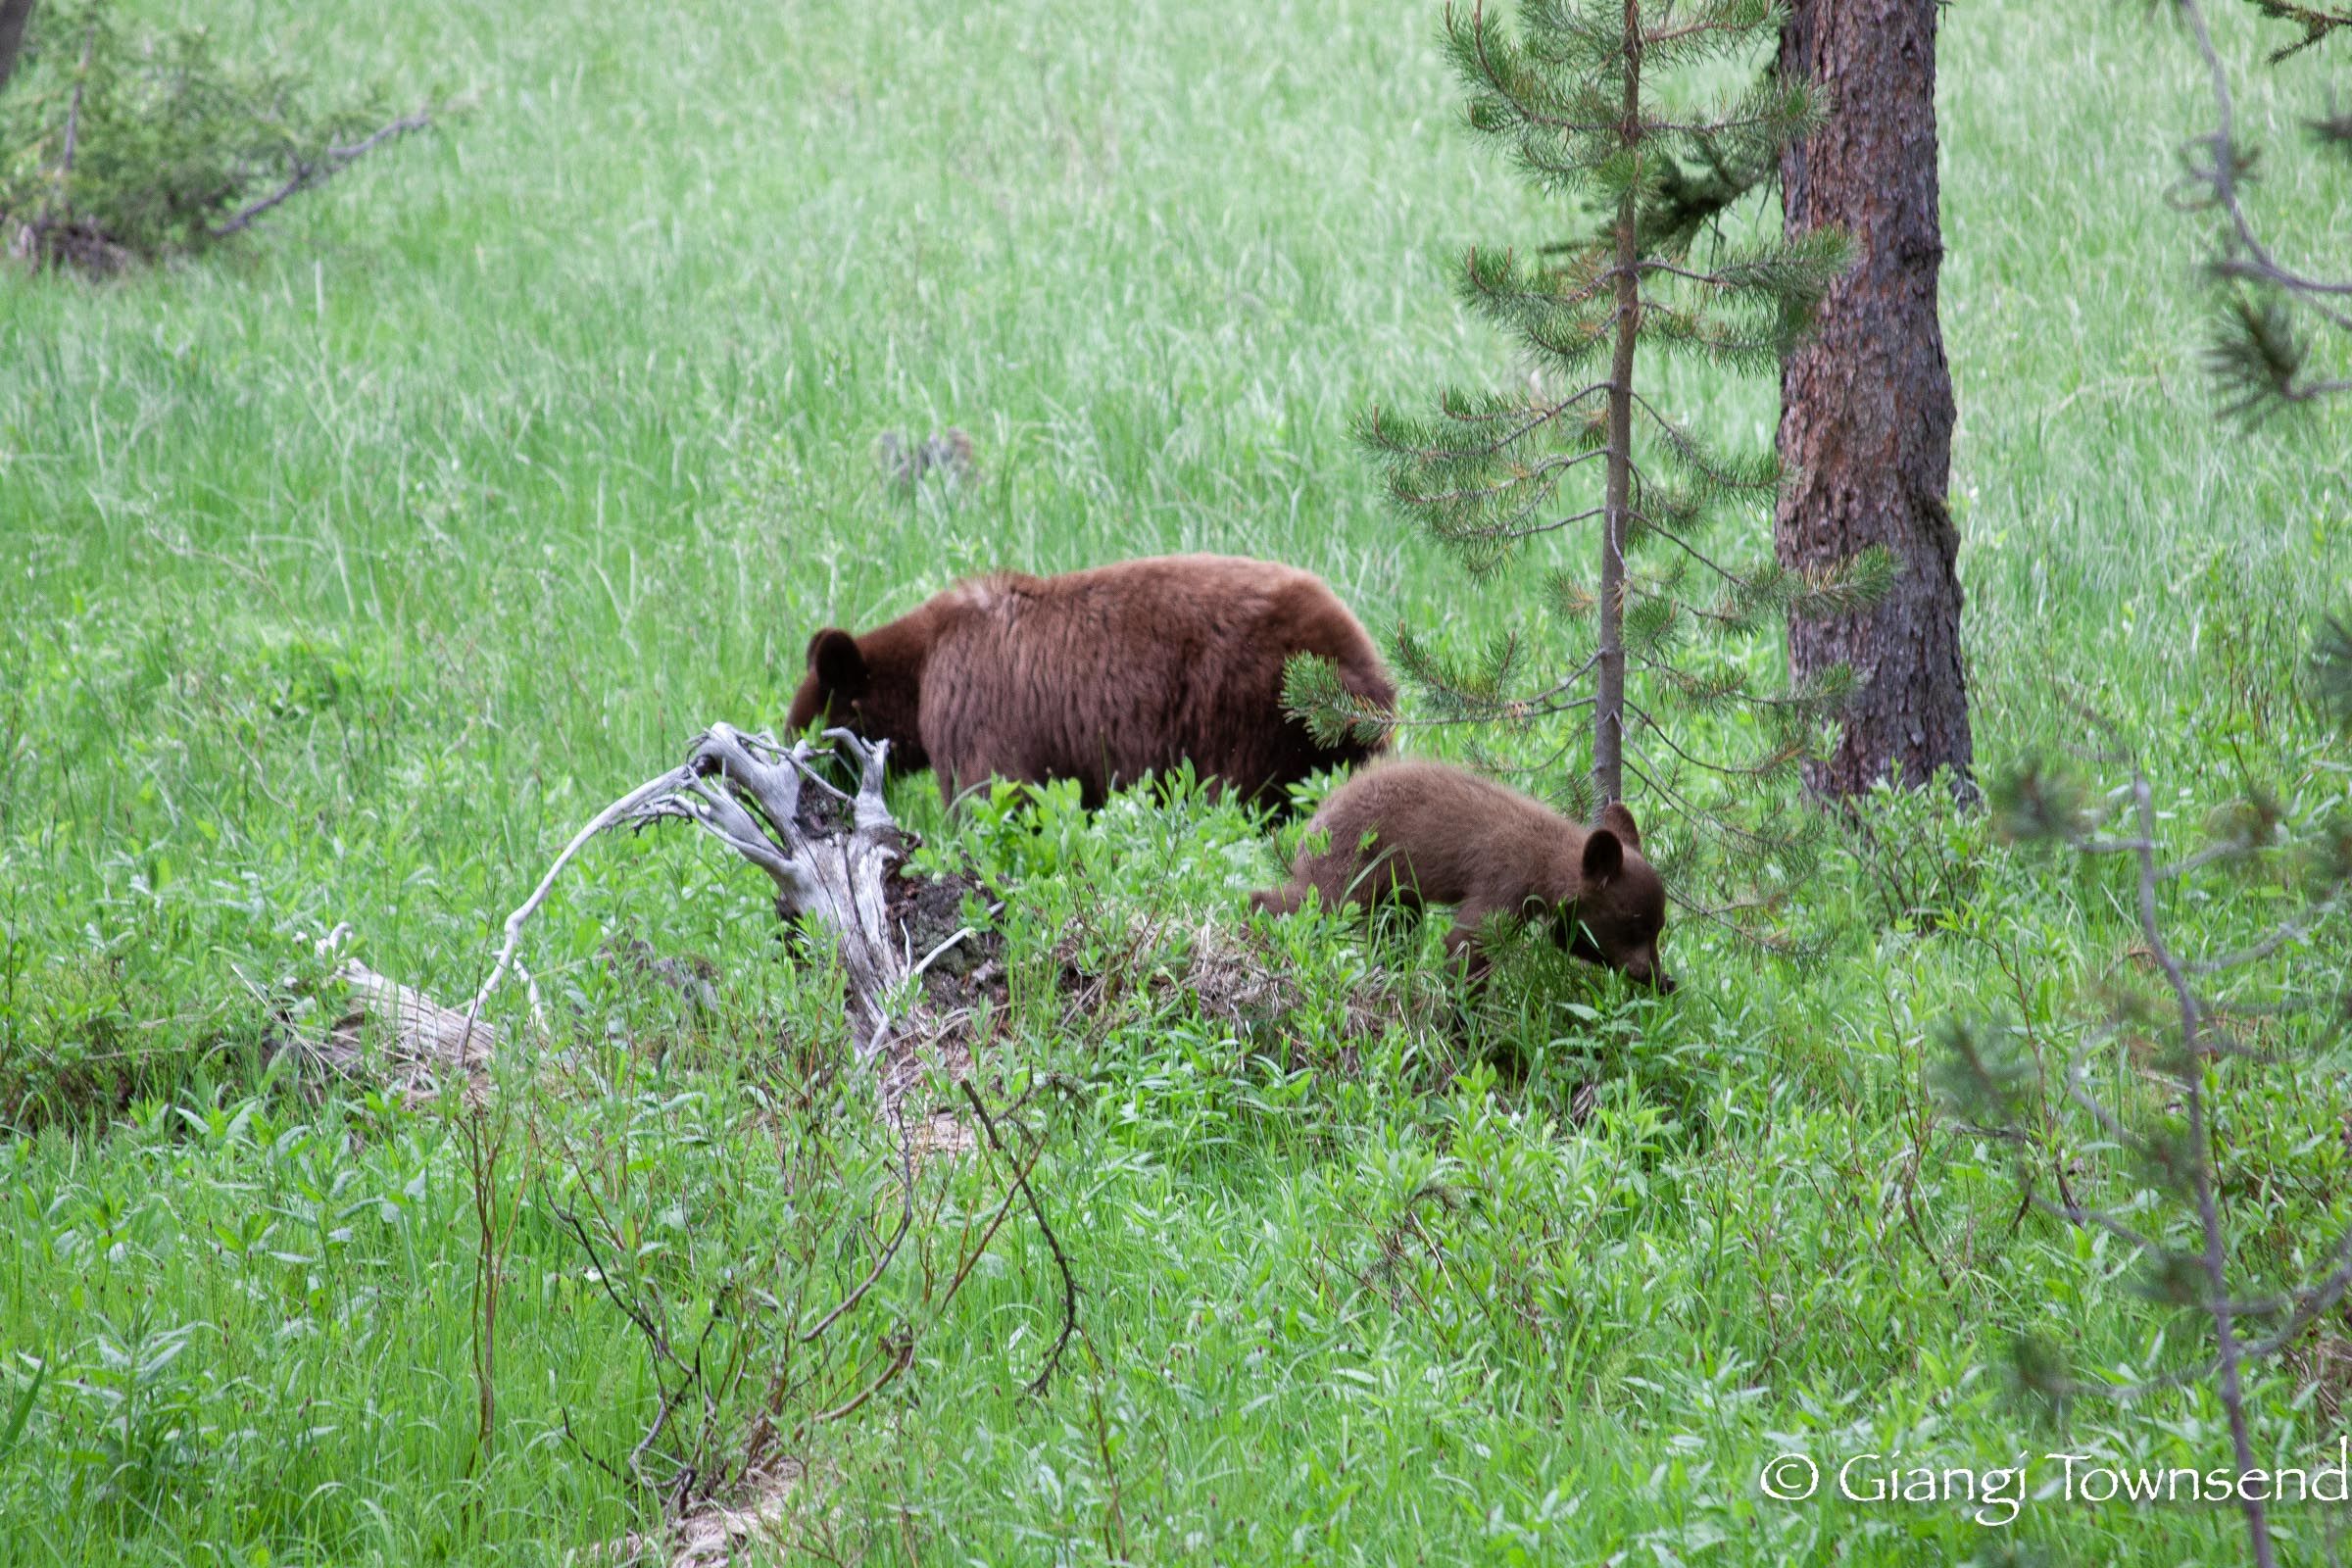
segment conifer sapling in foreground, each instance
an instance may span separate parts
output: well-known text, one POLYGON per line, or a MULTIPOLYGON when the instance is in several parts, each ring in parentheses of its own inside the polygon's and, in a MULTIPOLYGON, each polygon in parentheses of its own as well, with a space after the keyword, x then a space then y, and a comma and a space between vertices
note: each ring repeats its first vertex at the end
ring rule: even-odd
MULTIPOLYGON (((2340 352, 2331 370, 2318 344, 2352 342, 2352 279, 2280 256, 2247 209, 2247 189, 2259 176, 2261 149, 2242 131, 2223 57, 2217 49, 2199 0, 2174 0, 2171 8, 2187 28, 2208 70, 2216 123, 2182 147, 2185 173, 2171 197, 2176 206, 2220 215, 2218 246, 2205 270, 2220 291, 2222 308, 2205 359, 2229 413, 2257 424, 2282 410, 2352 392, 2352 374, 2343 373, 2340 352)), ((2271 50, 2272 66, 2352 36, 2352 9, 2308 5, 2286 0, 2245 0, 2248 9, 2266 19, 2290 24, 2301 36, 2271 50)), ((2327 114, 2303 122, 2310 138, 2326 155, 2352 159, 2352 114, 2330 100, 2327 114)))
POLYGON ((1469 662, 1447 658, 1408 629, 1396 636, 1397 662, 1424 697, 1429 716, 1407 721, 1348 700, 1328 668, 1294 660, 1286 702, 1328 735, 1411 722, 1495 726, 1540 745, 1523 770, 1548 769, 1576 750, 1588 763, 1564 803, 1580 816, 1626 796, 1630 778, 1738 857, 1770 860, 1785 842, 1735 820, 1812 754, 1851 680, 1843 669, 1806 690, 1774 689, 1757 674, 1778 667, 1777 640, 1758 637, 1792 610, 1863 604, 1885 590, 1891 560, 1878 548, 1822 576, 1791 572, 1715 536, 1727 514, 1751 514, 1762 543, 1782 477, 1771 455, 1727 456, 1661 405, 1660 370, 1674 359, 1732 373, 1772 374, 1848 260, 1841 234, 1727 241, 1722 220, 1740 199, 1764 187, 1785 149, 1827 112, 1820 88, 1772 69, 1783 9, 1761 0, 1529 0, 1506 28, 1481 5, 1446 12, 1445 41, 1469 93, 1468 122, 1542 190, 1571 199, 1588 227, 1580 238, 1531 251, 1473 247, 1456 276, 1462 299, 1514 336, 1533 363, 1532 393, 1445 390, 1425 419, 1374 408, 1357 425, 1395 505, 1456 553, 1477 580, 1493 581, 1535 544, 1558 537, 1561 563, 1539 580, 1551 633, 1506 636, 1469 662), (1722 76, 1724 62, 1756 62, 1744 88, 1693 108, 1692 76, 1722 76), (1573 714, 1590 720, 1555 738, 1546 732, 1573 714))
MULTIPOLYGON (((2208 813, 2209 844, 2169 861, 2153 786, 2119 735, 2105 760, 2129 765, 2130 780, 2099 798, 2067 772, 2032 759, 1992 789, 1996 825, 2012 841, 2061 844, 2087 858, 2122 859, 2132 871, 2116 904, 2135 915, 2136 940, 2098 984, 2110 1019, 2062 1052, 2048 1052, 2016 1019, 1951 1019, 1943 1027, 1938 1088, 1956 1124, 2009 1150, 2025 1202, 2081 1229, 2102 1231, 2132 1252, 2144 1294, 2187 1313, 2198 1328, 2173 1348, 2159 1335, 2143 1365, 2077 1375, 2063 1347, 2029 1331, 2017 1341, 2012 1370, 2019 1389, 2054 1415, 2083 1397, 2127 1403, 2189 1385, 2208 1388, 2221 1407, 2232 1468, 2180 1473, 2256 1478, 2292 1419, 2264 1398, 2255 1379, 2263 1363, 2292 1354, 2352 1290, 2352 1228, 2314 1234, 2296 1183, 2272 1181, 2263 1152, 2233 1150, 2239 1103, 2268 1093, 2306 1061, 2296 1043, 2328 1050, 2340 1044, 2346 1003, 2339 914, 2352 884, 2352 831, 2330 758, 2283 797, 2252 786, 2208 813), (2252 940, 2211 939, 2212 928, 2229 923, 2252 940)), ((2309 662, 2315 692, 2352 733, 2352 634, 2329 618, 2309 662)), ((2239 1506, 2257 1568, 2276 1563, 2266 1485, 2214 1489, 2212 1499, 2239 1506)), ((2184 1443, 2210 1428, 2192 1418, 2180 1428, 2184 1443)))

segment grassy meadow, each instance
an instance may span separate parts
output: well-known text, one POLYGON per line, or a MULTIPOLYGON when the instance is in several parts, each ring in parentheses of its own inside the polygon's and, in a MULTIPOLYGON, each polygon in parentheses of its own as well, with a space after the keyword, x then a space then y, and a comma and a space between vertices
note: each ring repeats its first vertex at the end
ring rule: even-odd
MULTIPOLYGON (((2137 940, 2121 870, 2005 849, 1979 815, 1891 799, 1803 892, 1821 958, 1783 962, 1696 920, 1668 927, 1669 1001, 1530 960, 1457 1026, 1435 946, 1305 918, 1252 938, 1242 913, 1278 851, 1241 812, 1195 799, 987 804, 948 820, 926 775, 894 789, 902 819, 1001 881, 1011 1002, 991 1050, 1054 1244, 1019 1203, 956 1281, 1008 1187, 996 1159, 928 1167, 906 1251, 830 1334, 804 1333, 872 1268, 905 1197, 860 1087, 813 1071, 842 1051, 837 976, 784 945, 761 880, 681 828, 592 847, 524 940, 559 1032, 483 1113, 296 1078, 270 1054, 286 978, 318 979, 305 937, 348 921, 368 965, 451 1001, 479 983, 504 919, 576 827, 715 721, 779 724, 810 629, 890 617, 966 572, 1214 548, 1313 567, 1369 621, 1477 639, 1524 615, 1385 512, 1347 422, 1363 406, 1522 373, 1441 276, 1462 243, 1550 238, 1558 217, 1469 144, 1425 3, 615 6, 151 1, 137 11, 307 63, 326 85, 459 108, 209 259, 113 282, 0 276, 0 1561, 110 1564, 576 1563, 662 1513, 622 1472, 675 1377, 612 1298, 628 1293, 743 1375, 710 1429, 733 1452, 764 1403, 799 1479, 759 1560, 966 1563, 2160 1563, 2239 1561, 2243 1528, 2228 1508, 2068 1497, 2058 1451, 2143 1466, 2225 1462, 2219 1403, 2195 1387, 2042 1423, 2007 1392, 2008 1347, 2031 1332, 2116 1379, 2197 1364, 2192 1328, 2138 1291, 2126 1248, 2020 1208, 2007 1152, 1940 1112, 1928 1081, 1939 1020, 2001 1011, 2056 1053, 2097 1019, 2091 993, 2137 940), (1827 1479, 1851 1454, 1977 1470, 2034 1460, 2013 1522, 1953 1502, 1846 1500, 1827 1479), (982 476, 962 497, 894 494, 871 455, 881 431, 970 430, 982 476), (603 954, 617 933, 718 965, 717 1013, 689 1019, 603 954), (1256 953, 1290 987, 1278 1017, 1213 983, 1234 953, 1256 953), (1084 1331, 1042 1396, 1025 1393, 1061 1322, 1060 1250, 1084 1331), (1821 1495, 1776 1500, 1758 1477, 1784 1451, 1820 1464, 1821 1495), (592 1209, 623 1246, 592 1258, 564 1219, 592 1209), (483 1279, 497 1287, 485 1424, 483 1279)), ((1985 773, 2085 739, 2087 707, 2129 733, 2189 849, 2210 806, 2252 777, 2311 817, 2346 796, 2348 761, 2291 681, 2313 621, 2352 576, 2352 405, 2231 428, 2201 378, 2203 224, 2164 201, 2209 104, 2187 41, 2135 6, 1985 0, 1944 14, 1944 324, 1961 414, 1953 472, 1978 755, 1985 773)), ((2217 1069, 2226 1198, 2250 1282, 2311 1268, 2342 1218, 2352 1077, 2336 1031, 2287 1019, 2263 1037, 2294 1064, 2217 1069)), ((2253 30, 2223 16, 2249 126, 2275 150, 2258 200, 2291 250, 2346 255, 2352 170, 2313 162, 2295 120, 2324 103, 2325 58, 2265 72, 2253 30)), ((2254 1385, 2264 1454, 2332 1460, 2352 1348, 2335 1317, 2254 1385)), ((2261 889, 2193 879, 2166 891, 2165 917, 2191 952, 2224 950, 2274 912, 2261 889)), ((1677 378, 1672 400, 1730 437, 1770 440, 1773 387, 1677 378)), ((2086 1195, 2129 1205, 2135 1178, 2092 1124, 2065 1123, 2056 1159, 2086 1195)), ((2347 1514, 2316 1503, 2278 1510, 2287 1561, 2324 1561, 2347 1514)), ((2333 984, 2351 954, 2338 936, 2281 957, 2301 982, 2333 984)))

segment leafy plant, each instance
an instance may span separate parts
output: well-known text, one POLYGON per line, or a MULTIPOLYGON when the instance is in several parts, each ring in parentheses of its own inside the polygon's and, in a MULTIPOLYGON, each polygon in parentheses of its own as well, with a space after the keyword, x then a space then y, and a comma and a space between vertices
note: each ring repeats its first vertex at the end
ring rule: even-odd
POLYGON ((368 151, 430 122, 421 113, 386 122, 370 103, 319 108, 301 72, 222 60, 202 28, 150 33, 125 28, 112 0, 59 0, 34 12, 15 69, 0 93, 0 224, 13 231, 12 249, 30 260, 110 272, 130 262, 197 252, 243 231, 290 197, 328 178, 368 151))
POLYGON ((76 1488, 85 1502, 130 1507, 177 1485, 218 1440, 218 1429, 206 1419, 201 1381, 182 1358, 204 1324, 188 1323, 161 1329, 139 1316, 119 1334, 103 1328, 91 1341, 92 1359, 82 1372, 60 1385, 78 1406, 83 1423, 73 1456, 77 1471, 76 1488))

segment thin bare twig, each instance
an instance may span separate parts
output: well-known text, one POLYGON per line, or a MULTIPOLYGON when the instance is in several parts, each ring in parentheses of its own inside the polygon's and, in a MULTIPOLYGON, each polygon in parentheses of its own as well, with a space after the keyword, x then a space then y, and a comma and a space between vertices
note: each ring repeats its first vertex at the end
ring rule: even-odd
POLYGON ((329 147, 317 162, 296 160, 293 173, 278 189, 251 203, 220 223, 206 230, 209 238, 219 240, 247 229, 254 221, 297 194, 327 179, 383 143, 431 126, 430 115, 421 111, 391 122, 360 141, 347 146, 329 147))
POLYGON ((58 165, 51 172, 50 184, 30 228, 34 241, 32 251, 36 266, 40 251, 38 237, 51 228, 65 200, 67 184, 76 159, 80 114, 88 74, 99 29, 94 21, 86 32, 77 67, 65 123, 61 153, 58 165))
POLYGON ((523 926, 545 901, 563 870, 590 840, 608 828, 629 817, 646 804, 692 781, 689 770, 679 766, 647 781, 601 811, 581 828, 559 855, 530 896, 506 919, 502 945, 491 971, 468 1008, 466 1025, 468 1037, 487 1000, 512 966, 523 926))
POLYGON ((897 1230, 865 1277, 834 1307, 799 1336, 801 1344, 813 1344, 838 1319, 857 1306, 887 1270, 911 1227, 914 1211, 914 1177, 910 1140, 902 1117, 895 1115, 896 1139, 901 1158, 902 1212, 897 1230))
POLYGON ((991 1149, 1004 1158, 1022 1197, 1026 1200, 1060 1273, 1063 1287, 1063 1320, 1060 1332, 1051 1348, 1039 1375, 1026 1386, 1029 1393, 1041 1396, 1046 1390, 1076 1328, 1078 1292, 1071 1266, 1052 1229, 1042 1205, 1028 1180, 1027 1171, 1013 1161, 1004 1146, 992 1117, 968 1078, 958 1084, 981 1125, 991 1149))
POLYGON ((2340 884, 2300 919, 2282 922, 2262 939, 2219 958, 2187 962, 2183 966, 2188 972, 2203 974, 2225 971, 2266 958, 2286 945, 2307 935, 2332 912, 2343 892, 2340 884))
POLYGON ((66 122, 61 156, 56 175, 60 188, 73 170, 76 158, 79 118, 88 73, 99 28, 94 23, 87 32, 77 67, 76 77, 66 122))
POLYGON ((809 1418, 803 1427, 825 1424, 845 1418, 860 1408, 885 1387, 906 1371, 912 1362, 915 1347, 912 1337, 900 1339, 894 1348, 893 1358, 883 1373, 857 1396, 840 1405, 809 1418))

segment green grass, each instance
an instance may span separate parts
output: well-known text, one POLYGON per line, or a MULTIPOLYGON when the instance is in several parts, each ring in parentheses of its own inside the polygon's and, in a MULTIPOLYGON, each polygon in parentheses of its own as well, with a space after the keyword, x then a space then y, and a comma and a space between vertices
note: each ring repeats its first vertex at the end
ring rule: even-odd
MULTIPOLYGON (((829 976, 789 960, 757 879, 679 834, 596 848, 528 937, 543 984, 581 1007, 553 1083, 512 1086, 494 1446, 476 1451, 475 1206, 461 1117, 348 1092, 314 1101, 265 1069, 266 990, 306 962, 296 935, 351 921, 371 965, 449 999, 471 991, 503 918, 575 826, 715 720, 776 722, 811 627, 895 614, 967 570, 1215 547, 1313 566, 1364 613, 1474 636, 1518 616, 1385 514, 1346 423, 1365 404, 1513 373, 1439 275, 1462 242, 1547 238, 1557 220, 1468 145, 1421 6, 301 6, 252 0, 210 16, 229 48, 266 37, 336 81, 470 106, 274 218, 247 247, 117 284, 0 281, 0 1078, 19 1134, 0 1140, 0 1559, 33 1562, 552 1562, 658 1516, 588 1458, 625 1451, 656 1414, 654 1371, 557 1216, 593 1192, 635 1226, 631 1271, 687 1322, 744 1281, 811 1311, 856 1282, 896 1211, 888 1157, 806 1069, 840 1049, 829 976), (657 1005, 594 959, 617 928, 722 964, 723 1016, 659 1052, 621 1049, 609 1027, 662 1037, 657 1005), (868 453, 878 431, 957 422, 975 434, 986 477, 961 506, 894 499, 868 453)), ((2037 1500, 1997 1530, 1953 1507, 1773 1502, 1756 1475, 1784 1447, 1986 1467, 2056 1449, 2210 1466, 2227 1450, 2211 1397, 2183 1393, 2041 1430, 2002 1393, 2007 1343, 2034 1330, 2099 1368, 2189 1365, 2184 1326, 2133 1293, 2121 1250, 2018 1209, 2002 1150, 1937 1117, 1923 1078, 1936 1020, 2004 1005, 2061 1044, 2132 934, 2114 871, 2022 858, 1919 803, 1882 808, 1913 876, 1948 885, 1907 917, 1864 859, 1834 856, 1804 913, 1840 937, 1822 964, 1780 966, 1693 922, 1669 931, 1670 1005, 1538 974, 1464 1040, 1423 1017, 1349 1036, 1338 1002, 1372 960, 1346 931, 1305 921, 1279 935, 1305 1003, 1273 1034, 1144 982, 1087 1025, 1063 1020, 1056 941, 1113 972, 1133 921, 1157 923, 1127 968, 1177 977, 1204 922, 1230 930, 1275 855, 1240 816, 1194 801, 945 823, 925 779, 897 792, 905 816, 1016 880, 1008 1082, 1064 1081, 1022 1114, 1050 1140, 1035 1184, 1081 1283, 1085 1340, 1044 1398, 1021 1393, 1057 1322, 1058 1276, 1022 1211, 943 1307, 965 1219, 1004 1192, 977 1162, 938 1176, 918 1238, 786 1413, 804 1419, 851 1395, 893 1320, 920 1327, 909 1373, 809 1438, 798 1541, 845 1560, 1247 1562, 2226 1561, 2242 1549, 2227 1511, 2037 1500)), ((2352 568, 2352 408, 2243 433, 2217 424, 2200 375, 2202 229, 2161 199, 2205 110, 2189 48, 2138 8, 2003 3, 1948 11, 1942 86, 1946 331, 1962 416, 1954 472, 1979 755, 1987 770, 2083 737, 2082 703, 2123 724, 2177 806, 2180 842, 2246 768, 2314 811, 2344 794, 2343 760, 2287 687, 2292 660, 2352 568)), ((2222 1074, 2225 1170, 2250 1274, 2274 1277, 2332 1231, 2352 1089, 2332 1035, 2280 1028, 2300 1066, 2222 1074)), ((2322 62, 2265 75, 2234 25, 2249 122, 2275 149, 2262 203, 2296 250, 2352 232, 2352 176, 2305 157, 2293 120, 2324 100, 2322 62)), ((2309 1457, 2329 1435, 2336 1389, 2279 1367, 2257 1386, 2264 1451, 2309 1457)), ((1674 399, 1735 436, 1769 437, 1770 390, 1681 379, 1674 399)), ((2223 884, 2172 893, 2167 915, 2195 941, 2228 942, 2261 917, 2223 884)), ((2079 1181, 2128 1199, 2121 1161, 2070 1128, 2079 1181)), ((772 1358, 785 1320, 747 1311, 721 1340, 772 1358)), ((2333 1516, 2288 1507, 2291 1561, 2314 1560, 2333 1516)), ((1435 987, 1430 944, 1375 954, 1435 987)))

